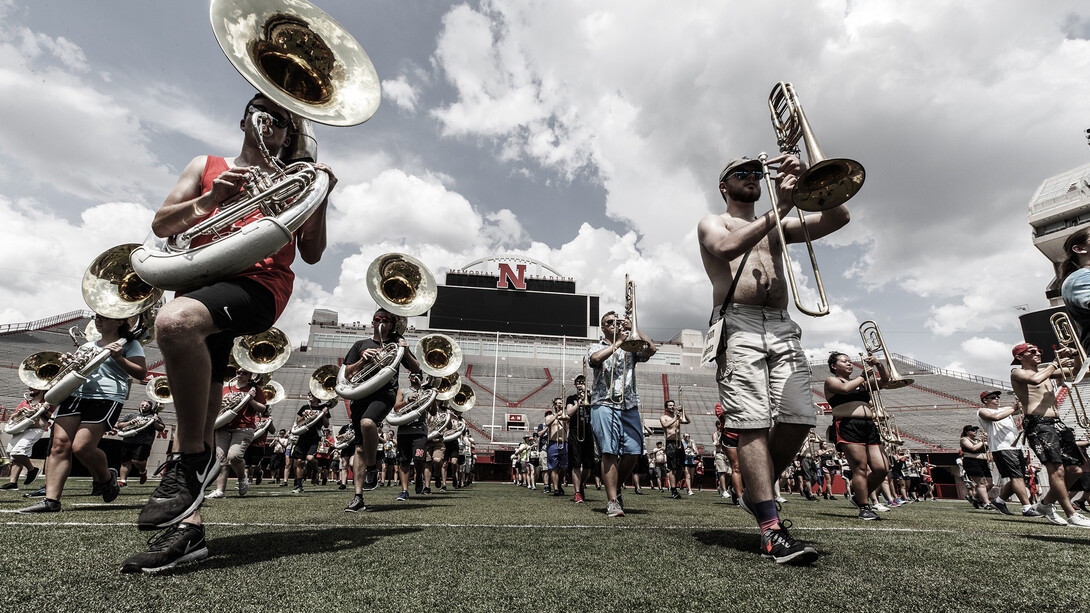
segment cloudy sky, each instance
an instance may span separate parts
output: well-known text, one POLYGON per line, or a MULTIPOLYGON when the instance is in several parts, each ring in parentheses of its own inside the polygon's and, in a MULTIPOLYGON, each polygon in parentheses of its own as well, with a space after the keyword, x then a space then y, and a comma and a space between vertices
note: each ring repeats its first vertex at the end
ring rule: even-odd
MULTIPOLYGON (((316 127, 321 157, 340 177, 330 212, 330 248, 316 267, 298 262, 295 295, 279 325, 300 340, 313 307, 335 308, 345 320, 360 319, 374 307, 358 280, 374 256, 393 249, 418 255, 437 273, 492 254, 522 253, 546 262, 610 305, 621 303, 625 272, 639 282, 640 325, 656 339, 668 339, 683 328, 705 328, 711 292, 699 261, 694 227, 703 215, 724 210, 715 182, 727 158, 776 149, 765 98, 777 80, 794 82, 826 155, 856 158, 867 168, 866 185, 850 204, 852 223, 816 246, 833 313, 821 320, 797 315, 814 356, 834 347, 858 351, 858 323, 877 320, 891 350, 943 367, 1006 379, 1009 347, 1020 340, 1018 309, 1043 309, 1052 265, 1032 246, 1025 208, 1043 179, 1087 162, 1090 11, 1083 2, 1024 3, 876 2, 691 2, 669 5, 659 2, 428 2, 321 0, 319 4, 359 40, 376 66, 383 88, 382 106, 369 122, 353 128, 316 127)), ((112 245, 145 240, 152 215, 189 159, 200 154, 237 155, 242 140, 237 121, 252 91, 215 44, 204 2, 37 2, 0 1, 0 216, 5 238, 0 244, 0 322, 26 321, 82 307, 77 280, 92 257, 112 245)))

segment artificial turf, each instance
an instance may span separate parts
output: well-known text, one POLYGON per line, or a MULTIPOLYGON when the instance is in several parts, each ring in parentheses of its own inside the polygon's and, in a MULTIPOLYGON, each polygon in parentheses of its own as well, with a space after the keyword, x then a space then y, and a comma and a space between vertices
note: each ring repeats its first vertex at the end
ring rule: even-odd
MULTIPOLYGON (((751 517, 711 491, 676 500, 657 492, 625 493, 625 518, 606 518, 604 493, 590 488, 585 504, 506 484, 483 483, 396 503, 397 487, 365 493, 367 512, 343 513, 352 494, 329 486, 310 487, 298 497, 272 484, 253 485, 248 496, 207 501, 204 510, 210 558, 155 575, 121 575, 118 568, 125 557, 143 549, 150 534, 136 531, 133 520, 153 485, 127 487, 112 505, 88 496, 90 482, 74 478, 68 484, 62 513, 31 516, 0 514, 0 540, 7 587, 0 591, 0 611, 662 611, 1079 611, 1086 605, 1082 590, 1088 583, 1090 530, 1050 525, 1043 520, 974 510, 964 501, 921 502, 892 510, 879 522, 861 522, 845 499, 809 502, 792 495, 782 511, 793 522, 792 535, 812 543, 823 555, 810 567, 778 566, 757 556, 758 535, 751 517)), ((17 493, 0 492, 0 511, 9 512, 29 503, 17 493)))

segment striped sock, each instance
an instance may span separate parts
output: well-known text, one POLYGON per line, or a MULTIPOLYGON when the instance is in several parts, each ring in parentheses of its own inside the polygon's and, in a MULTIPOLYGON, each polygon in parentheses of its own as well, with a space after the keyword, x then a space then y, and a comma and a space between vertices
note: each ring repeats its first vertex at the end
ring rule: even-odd
POLYGON ((779 528, 779 520, 775 500, 768 500, 766 501, 758 502, 753 505, 753 510, 759 524, 762 533, 768 530, 779 528))

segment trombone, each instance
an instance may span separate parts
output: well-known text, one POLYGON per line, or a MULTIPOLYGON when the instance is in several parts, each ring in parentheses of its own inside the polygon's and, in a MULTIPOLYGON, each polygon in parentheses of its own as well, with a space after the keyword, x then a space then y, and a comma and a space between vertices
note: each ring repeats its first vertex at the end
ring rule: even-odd
POLYGON ((886 365, 887 377, 885 389, 897 389, 908 386, 914 383, 914 378, 904 378, 896 369, 890 357, 882 336, 876 323, 871 320, 866 320, 858 327, 863 343, 864 348, 868 354, 881 353, 886 365))
POLYGON ((901 446, 904 442, 891 416, 885 409, 881 396, 877 370, 866 362, 863 354, 859 354, 862 366, 865 385, 871 398, 871 403, 875 416, 875 422, 882 440, 886 443, 901 446))
MULTIPOLYGON (((1070 319, 1066 312, 1057 312, 1050 317, 1050 323, 1060 347, 1066 349, 1073 349, 1077 351, 1081 362, 1085 362, 1087 355, 1073 327, 1070 319)), ((1056 357, 1057 363, 1064 385, 1071 389, 1072 408, 1077 424, 1085 429, 1090 429, 1090 416, 1082 399, 1077 383, 1076 375, 1071 369, 1062 367, 1059 356, 1056 357)))
POLYGON ((816 317, 829 314, 829 304, 802 211, 819 212, 834 208, 844 203, 856 194, 864 182, 865 172, 861 164, 846 158, 826 158, 820 148, 807 120, 800 101, 791 83, 779 82, 774 87, 768 98, 771 119, 780 151, 784 153, 799 154, 798 141, 803 140, 809 168, 798 177, 792 193, 792 201, 800 220, 800 225, 809 255, 819 296, 817 307, 813 310, 803 306, 787 248, 787 243, 778 209, 778 199, 767 161, 767 153, 762 153, 757 157, 761 164, 781 245, 786 270, 796 306, 800 312, 816 317))

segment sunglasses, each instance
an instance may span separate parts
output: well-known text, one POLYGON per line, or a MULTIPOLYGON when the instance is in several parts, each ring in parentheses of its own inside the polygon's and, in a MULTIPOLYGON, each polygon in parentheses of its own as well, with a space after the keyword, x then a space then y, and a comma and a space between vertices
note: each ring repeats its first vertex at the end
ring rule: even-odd
POLYGON ((735 171, 730 175, 739 180, 744 180, 750 177, 757 179, 761 179, 764 175, 763 171, 759 170, 753 170, 749 171, 743 170, 735 171))
POLYGON ((603 325, 609 326, 614 324, 621 320, 613 319, 608 319, 603 321, 603 325))
POLYGON ((251 114, 259 112, 264 113, 270 117, 273 125, 278 128, 283 129, 287 127, 290 122, 285 117, 256 105, 252 104, 247 107, 247 113, 251 114))

